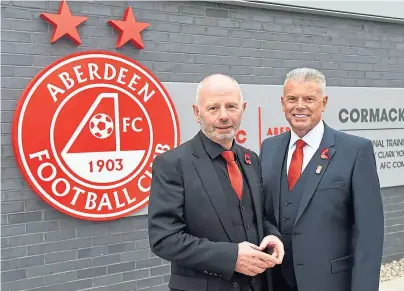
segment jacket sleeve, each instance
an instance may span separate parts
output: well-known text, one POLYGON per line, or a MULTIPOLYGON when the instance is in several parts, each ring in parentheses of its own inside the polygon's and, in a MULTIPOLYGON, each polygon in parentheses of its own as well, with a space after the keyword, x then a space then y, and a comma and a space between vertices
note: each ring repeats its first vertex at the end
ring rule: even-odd
POLYGON ((184 216, 184 187, 182 179, 175 166, 170 163, 162 154, 155 158, 152 169, 152 180, 149 204, 148 218, 150 247, 153 252, 160 257, 168 261, 177 263, 187 268, 217 274, 217 276, 225 279, 230 280, 233 275, 238 255, 238 244, 226 242, 216 242, 203 238, 196 237, 186 232, 186 220, 184 216))
POLYGON ((379 277, 383 250, 384 232, 384 220, 383 205, 380 191, 380 187, 376 163, 373 151, 372 143, 369 141, 360 148, 355 164, 352 177, 352 190, 354 210, 355 230, 353 257, 354 262, 352 272, 352 283, 351 290, 372 291, 377 291, 379 287, 379 277))

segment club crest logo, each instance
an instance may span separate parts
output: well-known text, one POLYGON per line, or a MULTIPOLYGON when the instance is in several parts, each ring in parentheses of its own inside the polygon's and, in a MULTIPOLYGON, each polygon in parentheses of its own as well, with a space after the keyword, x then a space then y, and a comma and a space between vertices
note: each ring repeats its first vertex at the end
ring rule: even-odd
POLYGON ((178 120, 172 101, 162 84, 143 66, 130 58, 110 52, 89 51, 67 56, 55 62, 44 69, 31 81, 23 93, 16 110, 13 125, 13 146, 19 166, 26 180, 37 194, 53 207, 76 218, 88 220, 110 220, 122 217, 139 210, 148 204, 151 181, 151 168, 155 156, 179 145, 180 139, 178 120))

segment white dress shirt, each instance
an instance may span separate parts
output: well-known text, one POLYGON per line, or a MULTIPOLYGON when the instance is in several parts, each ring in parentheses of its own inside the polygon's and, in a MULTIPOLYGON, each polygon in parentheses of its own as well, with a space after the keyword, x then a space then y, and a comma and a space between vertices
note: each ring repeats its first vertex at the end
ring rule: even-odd
MULTIPOLYGON (((324 132, 324 125, 321 119, 320 122, 310 131, 301 139, 307 144, 303 148, 303 158, 302 173, 305 168, 310 161, 313 156, 318 149, 322 140, 324 132)), ((287 174, 288 172, 292 157, 296 147, 295 143, 300 137, 291 129, 291 136, 288 148, 287 167, 287 174)))

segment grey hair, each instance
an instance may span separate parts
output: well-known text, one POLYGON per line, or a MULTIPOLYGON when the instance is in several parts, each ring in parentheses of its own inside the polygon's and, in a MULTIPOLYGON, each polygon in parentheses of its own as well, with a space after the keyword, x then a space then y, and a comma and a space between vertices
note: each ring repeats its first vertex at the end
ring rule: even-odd
POLYGON ((240 94, 241 100, 241 104, 243 101, 243 96, 240 85, 238 83, 235 79, 227 75, 223 74, 211 74, 203 79, 198 85, 196 91, 196 97, 195 102, 198 107, 199 107, 199 99, 200 93, 203 88, 203 84, 206 79, 217 76, 223 76, 229 78, 236 86, 237 87, 240 94))
POLYGON ((287 73, 284 84, 285 87, 287 81, 290 80, 296 80, 313 81, 319 84, 320 89, 322 94, 325 95, 326 81, 324 74, 317 70, 312 68, 297 68, 287 73))

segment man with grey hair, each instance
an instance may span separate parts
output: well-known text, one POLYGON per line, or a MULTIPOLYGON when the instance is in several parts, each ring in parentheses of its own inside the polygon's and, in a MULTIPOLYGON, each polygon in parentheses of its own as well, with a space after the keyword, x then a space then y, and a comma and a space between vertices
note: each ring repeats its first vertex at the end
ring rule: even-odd
MULTIPOLYGON (((265 202, 264 218, 276 225, 281 232, 285 248, 285 255, 282 265, 273 268, 274 291, 377 291, 379 286, 379 276, 383 249, 384 227, 383 207, 375 159, 371 141, 363 138, 334 130, 323 121, 323 115, 328 99, 325 93, 326 80, 323 74, 315 69, 300 68, 291 71, 287 74, 281 99, 282 108, 292 130, 277 136, 266 139, 263 143, 260 156, 262 167, 265 202)), ((265 239, 260 247, 267 245, 265 239)))
POLYGON ((237 82, 231 77, 219 74, 215 74, 204 78, 197 88, 196 103, 193 107, 195 118, 200 125, 200 130, 195 137, 174 149, 156 157, 153 163, 148 217, 149 221, 149 238, 152 251, 162 258, 171 262, 171 275, 169 284, 170 290, 211 291, 239 290, 244 291, 265 291, 272 290, 270 268, 282 262, 284 250, 279 231, 269 223, 263 225, 263 197, 261 168, 257 154, 235 143, 235 135, 239 128, 246 105, 242 98, 241 90, 237 82), (264 249, 258 247, 263 240, 268 242, 264 249))

